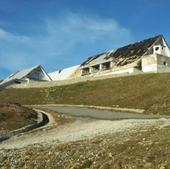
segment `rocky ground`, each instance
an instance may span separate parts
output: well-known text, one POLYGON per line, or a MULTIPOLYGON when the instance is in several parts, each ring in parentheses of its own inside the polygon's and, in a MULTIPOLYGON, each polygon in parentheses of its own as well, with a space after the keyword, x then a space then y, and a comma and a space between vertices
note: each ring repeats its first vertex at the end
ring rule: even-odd
POLYGON ((127 120, 115 121, 99 120, 84 118, 74 118, 63 115, 53 113, 53 116, 58 123, 53 124, 53 125, 18 136, 11 139, 4 143, 0 144, 0 168, 30 168, 28 169, 39 168, 75 169, 134 169, 138 169, 142 168, 151 169, 170 169, 170 120, 163 119, 153 120, 127 120), (62 123, 59 122, 61 117, 62 123))

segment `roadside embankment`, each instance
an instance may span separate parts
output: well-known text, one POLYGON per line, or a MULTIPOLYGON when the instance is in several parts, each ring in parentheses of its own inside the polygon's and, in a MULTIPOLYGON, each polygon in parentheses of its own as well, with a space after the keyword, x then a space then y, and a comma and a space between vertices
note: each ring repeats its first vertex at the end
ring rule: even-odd
POLYGON ((37 118, 38 117, 36 122, 27 126, 14 130, 10 131, 7 131, 0 133, 0 143, 16 135, 26 132, 28 132, 34 129, 39 128, 43 126, 44 126, 49 123, 49 119, 47 114, 42 112, 43 111, 36 110, 37 114, 37 118))

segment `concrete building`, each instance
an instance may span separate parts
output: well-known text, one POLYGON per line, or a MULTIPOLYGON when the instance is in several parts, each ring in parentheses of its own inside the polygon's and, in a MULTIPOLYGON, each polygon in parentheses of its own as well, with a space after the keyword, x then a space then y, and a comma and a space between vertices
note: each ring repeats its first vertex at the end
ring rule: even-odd
POLYGON ((170 72, 170 50, 168 45, 165 39, 162 35, 159 35, 154 37, 125 46, 106 52, 90 57, 83 62, 79 65, 52 72, 48 74, 40 65, 14 73, 1 82, 0 83, 0 88, 12 86, 16 86, 16 84, 22 84, 16 87, 23 86, 23 87, 30 86, 45 86, 47 87, 52 85, 63 84, 68 84, 73 82, 77 82, 98 78, 106 77, 106 75, 112 76, 116 75, 140 73, 155 72, 155 73, 160 72, 170 72), (48 82, 46 83, 39 83, 41 82, 48 82))
POLYGON ((170 71, 170 51, 169 47, 167 43, 162 35, 157 35, 159 36, 154 37, 122 47, 115 50, 112 50, 89 58, 84 62, 80 65, 81 75, 82 76, 89 76, 91 75, 96 76, 108 74, 127 74, 141 72, 159 72, 170 71))
POLYGON ((21 71, 19 71, 10 75, 10 76, 5 79, 0 83, 0 87, 1 89, 10 87, 17 84, 27 84, 37 82, 52 81, 52 79, 50 77, 43 68, 42 66, 38 65, 39 66, 30 67, 32 68, 25 69, 21 71))

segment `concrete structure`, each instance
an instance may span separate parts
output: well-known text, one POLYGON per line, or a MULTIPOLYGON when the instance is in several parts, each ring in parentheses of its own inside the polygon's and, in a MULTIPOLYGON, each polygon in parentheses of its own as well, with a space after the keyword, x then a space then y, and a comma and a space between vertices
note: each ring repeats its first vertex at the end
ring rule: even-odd
POLYGON ((141 73, 153 72, 157 73, 158 72, 170 72, 170 50, 168 45, 165 39, 162 35, 159 35, 154 37, 122 47, 90 57, 82 63, 78 65, 61 70, 60 70, 47 74, 44 69, 40 66, 36 66, 13 74, 0 83, 0 87, 7 87, 11 86, 16 87, 46 87, 53 86, 70 84, 84 81, 89 80, 112 78, 115 76, 129 75, 141 73), (45 83, 39 83, 43 81, 45 83))
POLYGON ((113 74, 117 75, 138 73, 147 72, 161 72, 170 71, 170 51, 169 47, 167 43, 162 35, 159 35, 154 37, 125 46, 109 51, 90 57, 78 66, 75 66, 54 72, 48 74, 54 81, 63 80, 74 79, 91 76, 95 78, 95 77, 109 75, 113 74))
POLYGON ((145 72, 170 72, 170 57, 157 54, 153 54, 153 55, 146 56, 143 58, 142 59, 142 71, 145 72))
POLYGON ((35 82, 39 81, 38 82, 52 81, 52 80, 43 68, 43 67, 39 65, 37 66, 36 66, 26 69, 17 72, 12 74, 0 83, 0 87, 1 89, 10 87, 11 86, 18 84, 27 84, 35 82))
POLYGON ((132 44, 107 52, 88 58, 85 62, 82 63, 80 67, 81 71, 81 76, 88 76, 93 75, 91 74, 98 76, 99 74, 101 75, 112 74, 129 74, 139 72, 157 72, 170 71, 170 51, 169 47, 167 43, 162 35, 160 35, 155 37, 151 38, 132 44))

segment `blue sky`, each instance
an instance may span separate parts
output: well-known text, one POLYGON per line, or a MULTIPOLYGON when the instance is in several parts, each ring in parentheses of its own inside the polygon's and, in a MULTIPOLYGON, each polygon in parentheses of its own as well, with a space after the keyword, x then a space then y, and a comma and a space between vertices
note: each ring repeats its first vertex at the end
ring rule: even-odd
POLYGON ((44 66, 47 71, 53 71, 78 64, 82 62, 89 56, 108 50, 115 48, 159 34, 163 34, 168 42, 170 42, 170 24, 169 20, 170 14, 169 10, 170 0, 85 0, 15 0, 0 0, 0 79, 2 79, 11 73, 21 69, 40 64, 44 66))

